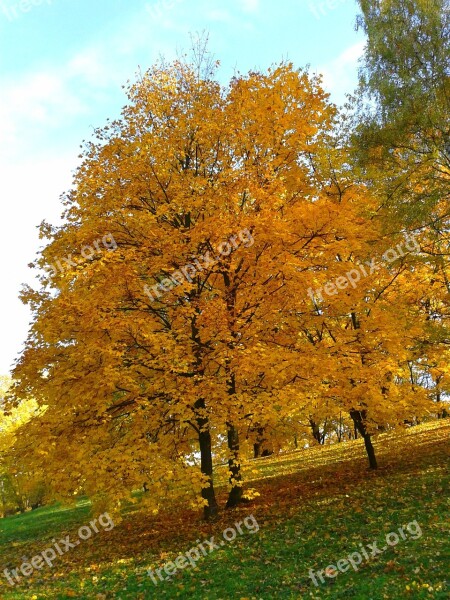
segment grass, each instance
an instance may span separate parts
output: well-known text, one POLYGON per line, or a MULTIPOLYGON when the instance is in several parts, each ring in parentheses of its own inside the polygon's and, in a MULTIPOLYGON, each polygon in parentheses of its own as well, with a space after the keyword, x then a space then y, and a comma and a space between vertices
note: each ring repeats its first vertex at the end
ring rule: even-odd
MULTIPOLYGON (((0 521, 0 598, 4 600, 56 598, 105 599, 189 598, 195 600, 324 599, 449 598, 449 590, 446 581, 450 559, 448 536, 448 473, 450 422, 446 421, 419 426, 398 434, 383 434, 376 439, 376 447, 380 468, 376 473, 368 471, 361 441, 294 452, 278 457, 250 461, 246 466, 248 485, 260 494, 250 504, 223 513, 219 522, 212 525, 201 523, 197 514, 188 510, 150 516, 140 511, 128 513, 111 531, 102 531, 55 561, 53 568, 46 567, 12 587, 7 582, 2 572, 5 567, 14 568, 51 545, 53 540, 69 535, 75 539, 77 528, 90 522, 89 503, 85 500, 70 509, 59 506, 48 507, 0 521), (179 570, 168 580, 154 585, 146 570, 160 567, 213 535, 220 542, 224 530, 240 521, 242 533, 199 560, 196 567, 179 570), (310 567, 316 572, 366 547, 376 541, 379 549, 386 546, 386 534, 397 531, 398 543, 345 572, 314 585, 308 574, 310 567), (405 540, 400 538, 399 527, 404 527, 405 540), (410 532, 404 526, 416 521, 410 532)), ((220 499, 223 506, 226 490, 222 490, 220 499)))

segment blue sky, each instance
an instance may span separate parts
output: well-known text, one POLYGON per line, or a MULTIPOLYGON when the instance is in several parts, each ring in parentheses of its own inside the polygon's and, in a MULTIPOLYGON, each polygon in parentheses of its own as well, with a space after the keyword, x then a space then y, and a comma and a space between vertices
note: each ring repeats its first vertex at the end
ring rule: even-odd
POLYGON ((17 298, 22 282, 33 283, 33 273, 27 266, 34 258, 40 244, 36 228, 42 220, 57 223, 62 209, 59 197, 70 185, 82 141, 90 138, 93 128, 104 124, 106 118, 118 116, 127 99, 121 87, 128 79, 133 79, 138 68, 146 70, 161 54, 170 59, 190 47, 190 33, 209 31, 210 49, 221 64, 219 75, 224 84, 236 70, 265 69, 271 64, 287 58, 300 68, 310 64, 310 71, 324 73, 324 85, 334 102, 341 104, 356 85, 358 58, 363 51, 364 37, 353 29, 358 7, 354 0, 38 0, 0 0, 0 259, 2 268, 0 374, 7 373, 26 337, 30 314, 17 298))

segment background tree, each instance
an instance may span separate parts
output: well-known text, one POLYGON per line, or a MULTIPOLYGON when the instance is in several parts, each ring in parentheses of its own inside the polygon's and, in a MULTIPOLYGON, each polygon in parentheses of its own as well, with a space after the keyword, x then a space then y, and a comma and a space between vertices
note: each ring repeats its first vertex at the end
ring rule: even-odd
MULTIPOLYGON (((367 43, 360 72, 359 107, 353 143, 358 166, 363 168, 363 178, 369 182, 379 198, 378 216, 382 219, 386 233, 402 230, 418 233, 421 241, 421 271, 428 282, 421 303, 429 334, 424 338, 417 356, 422 365, 428 364, 441 374, 436 381, 436 396, 441 398, 443 389, 448 387, 448 375, 444 375, 445 365, 449 363, 448 301, 450 290, 449 278, 450 210, 449 184, 450 176, 450 125, 448 117, 450 113, 450 13, 448 0, 360 0, 361 13, 357 23, 367 36, 367 43), (425 265, 429 268, 426 274, 423 269, 425 265)), ((434 377, 428 377, 428 386, 434 377)))
POLYGON ((21 460, 16 448, 17 444, 17 438, 20 427, 27 423, 37 414, 37 403, 33 400, 24 401, 11 411, 7 410, 7 399, 8 393, 13 383, 11 376, 0 376, 0 512, 1 517, 20 511, 24 511, 38 506, 44 501, 45 489, 39 474, 27 468, 26 464, 21 460))
MULTIPOLYGON (((360 159, 367 168, 367 174, 376 176, 384 169, 385 201, 407 225, 431 221, 436 207, 448 198, 448 186, 450 163, 450 127, 448 117, 450 110, 450 14, 448 0, 359 0, 362 13, 358 20, 358 25, 368 37, 360 75, 359 99, 360 103, 360 122, 357 132, 357 143, 360 159)), ((436 217, 445 218, 437 209, 436 217)))

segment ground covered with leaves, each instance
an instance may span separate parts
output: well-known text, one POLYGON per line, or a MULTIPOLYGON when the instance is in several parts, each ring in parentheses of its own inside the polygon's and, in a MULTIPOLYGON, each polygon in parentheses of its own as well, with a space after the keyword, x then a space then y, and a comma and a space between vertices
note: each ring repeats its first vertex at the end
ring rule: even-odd
MULTIPOLYGON (((375 439, 380 468, 375 473, 368 470, 361 440, 251 461, 246 465, 247 485, 252 488, 252 500, 238 509, 223 512, 219 521, 213 524, 201 523, 199 513, 179 509, 154 515, 145 514, 137 508, 125 512, 122 521, 109 531, 103 530, 56 559, 53 568, 45 567, 13 586, 8 584, 2 569, 16 567, 67 535, 76 538, 78 528, 91 521, 89 501, 80 501, 75 508, 47 507, 0 521, 0 598, 6 600, 55 598, 108 599, 186 598, 197 600, 258 600, 316 598, 390 599, 395 598, 449 598, 447 578, 450 561, 448 505, 448 476, 450 424, 448 420, 411 428, 400 434, 382 434, 375 439), (147 571, 157 569, 214 535, 216 540, 223 540, 223 530, 251 516, 255 519, 260 529, 251 531, 242 525, 243 533, 201 557, 193 568, 178 569, 168 580, 153 582, 147 571), (385 546, 386 534, 397 532, 399 542, 362 561, 358 566, 330 577, 325 574, 314 583, 308 571, 317 572, 376 542, 379 549, 385 546), (416 521, 412 535, 398 536, 399 528, 416 521)), ((227 490, 223 488, 220 500, 223 506, 227 490)))

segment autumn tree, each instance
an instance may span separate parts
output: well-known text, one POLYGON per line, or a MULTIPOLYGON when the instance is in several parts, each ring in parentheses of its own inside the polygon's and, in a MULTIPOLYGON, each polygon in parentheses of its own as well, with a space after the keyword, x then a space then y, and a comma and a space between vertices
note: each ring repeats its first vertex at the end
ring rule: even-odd
POLYGON ((415 359, 424 321, 415 319, 422 308, 417 295, 428 282, 406 257, 412 250, 403 250, 383 269, 355 279, 354 270, 386 251, 386 237, 377 214, 377 194, 351 173, 349 156, 336 134, 336 109, 330 105, 318 79, 283 63, 266 71, 235 76, 226 88, 218 85, 211 63, 205 71, 183 60, 154 66, 127 89, 129 101, 119 119, 96 131, 96 139, 86 145, 72 190, 65 197, 65 224, 58 228, 42 223, 41 235, 49 241, 34 265, 41 270, 41 290, 24 289, 23 298, 33 309, 33 321, 24 352, 15 369, 14 399, 35 398, 43 412, 24 428, 23 440, 34 441, 33 464, 63 499, 85 492, 96 502, 119 502, 138 487, 149 491, 143 500, 155 510, 177 497, 190 495, 195 506, 204 506, 205 518, 214 519, 218 512, 213 475, 214 451, 227 456, 230 480, 229 508, 242 500, 241 443, 249 431, 278 433, 282 439, 288 422, 332 418, 343 411, 351 415, 365 442, 372 466, 376 466, 371 436, 381 424, 398 422, 427 410, 428 397, 405 379, 408 362, 415 359), (333 281, 348 279, 339 295, 333 281))
POLYGON ((117 499, 144 485, 153 492, 147 499, 168 497, 190 490, 201 493, 207 519, 218 513, 213 484, 212 432, 225 429, 229 447, 230 495, 227 505, 234 506, 242 496, 239 430, 244 424, 278 418, 289 411, 297 369, 283 347, 278 350, 262 334, 278 326, 286 282, 299 274, 289 261, 299 219, 306 216, 315 191, 308 157, 318 152, 335 114, 317 80, 284 64, 267 72, 235 77, 226 89, 181 61, 154 67, 128 88, 129 102, 120 119, 97 131, 97 142, 88 143, 71 192, 66 197, 66 224, 58 229, 43 223, 40 233, 50 241, 35 265, 45 270, 40 291, 25 290, 23 297, 33 308, 34 320, 24 354, 16 369, 16 399, 32 393, 47 411, 27 432, 35 436, 37 461, 51 466, 49 477, 62 496, 82 490, 94 497, 106 495, 117 499), (201 459, 200 473, 186 460, 193 451, 191 431, 196 435, 201 459), (85 250, 97 239, 104 239, 104 249, 91 255, 85 250), (47 268, 70 256, 63 271, 47 268))

